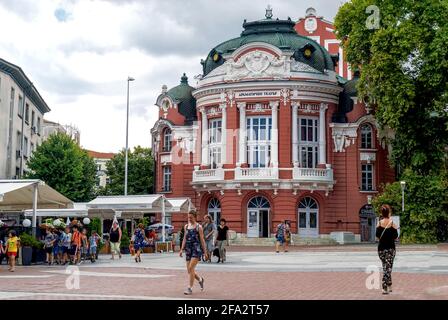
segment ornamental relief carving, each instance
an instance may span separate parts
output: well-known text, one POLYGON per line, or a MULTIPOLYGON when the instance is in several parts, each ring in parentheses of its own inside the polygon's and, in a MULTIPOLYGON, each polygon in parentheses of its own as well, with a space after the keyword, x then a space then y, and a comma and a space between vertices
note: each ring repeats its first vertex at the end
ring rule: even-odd
POLYGON ((355 143, 357 136, 357 126, 347 127, 337 127, 333 126, 332 129, 332 135, 334 143, 334 152, 345 152, 345 149, 351 145, 355 143))
POLYGON ((281 77, 286 78, 289 74, 289 69, 288 67, 289 63, 286 59, 286 56, 283 56, 279 59, 270 54, 259 50, 255 50, 243 55, 237 62, 230 60, 226 62, 226 73, 225 80, 237 80, 245 78, 272 77, 281 77))

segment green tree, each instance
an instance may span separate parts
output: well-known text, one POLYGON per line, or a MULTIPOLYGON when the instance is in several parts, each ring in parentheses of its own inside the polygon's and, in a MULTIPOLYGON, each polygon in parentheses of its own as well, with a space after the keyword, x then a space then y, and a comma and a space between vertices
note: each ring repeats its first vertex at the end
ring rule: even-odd
POLYGON ((50 186, 73 201, 78 202, 83 202, 92 200, 94 196, 94 192, 96 168, 93 159, 72 140, 68 135, 61 133, 57 133, 52 135, 38 147, 31 157, 27 164, 30 170, 26 177, 34 179, 40 179, 44 181, 50 186))
POLYGON ((434 170, 439 171, 446 155, 446 147, 448 143, 448 45, 448 1, 432 0, 353 0, 342 5, 337 14, 335 24, 337 37, 342 40, 347 60, 353 67, 362 70, 358 86, 359 97, 366 100, 375 107, 375 114, 380 125, 392 128, 395 133, 392 157, 393 163, 403 169, 410 168, 416 172, 425 175, 434 170), (370 23, 376 9, 379 17, 377 25, 370 23))
POLYGON ((403 242, 432 242, 447 240, 448 210, 447 156, 448 136, 448 47, 448 1, 432 0, 351 0, 340 7, 335 19, 336 35, 341 41, 348 61, 354 69, 362 71, 357 86, 359 98, 373 106, 376 119, 383 128, 389 126, 393 131, 391 162, 398 170, 399 178, 407 182, 405 211, 401 214, 401 189, 398 182, 384 186, 383 193, 373 200, 376 207, 383 203, 389 203, 401 216, 402 236, 403 242))
MULTIPOLYGON (((154 164, 151 149, 138 146, 133 149, 133 151, 128 153, 128 195, 134 195, 149 194, 153 193, 153 170, 154 164)), ((123 150, 117 154, 106 164, 107 174, 110 179, 110 183, 104 188, 100 190, 100 194, 105 195, 124 195, 125 156, 125 151, 123 150)))

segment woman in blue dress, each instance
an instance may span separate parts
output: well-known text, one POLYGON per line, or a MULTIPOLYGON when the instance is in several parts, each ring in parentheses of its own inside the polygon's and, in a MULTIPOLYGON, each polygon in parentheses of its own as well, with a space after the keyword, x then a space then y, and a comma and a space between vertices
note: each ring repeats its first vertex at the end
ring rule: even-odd
POLYGON ((137 262, 141 262, 141 258, 140 255, 142 250, 145 245, 146 238, 144 230, 144 224, 140 223, 137 228, 134 232, 133 240, 134 242, 134 248, 136 253, 135 260, 137 262))
POLYGON ((202 292, 204 289, 204 278, 196 274, 195 269, 197 265, 199 260, 204 252, 205 257, 206 261, 208 259, 208 255, 205 242, 203 229, 201 225, 197 222, 197 215, 196 211, 190 211, 188 215, 188 224, 184 226, 184 237, 182 242, 181 249, 179 254, 181 258, 183 254, 183 250, 185 250, 187 271, 189 275, 189 285, 184 293, 186 295, 192 295, 192 288, 194 284, 195 278, 198 282, 202 292))

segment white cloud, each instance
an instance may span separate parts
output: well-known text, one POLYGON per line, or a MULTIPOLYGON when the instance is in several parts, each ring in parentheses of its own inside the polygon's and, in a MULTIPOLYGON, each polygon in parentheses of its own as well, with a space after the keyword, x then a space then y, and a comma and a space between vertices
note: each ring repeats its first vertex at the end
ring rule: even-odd
MULTIPOLYGON (((159 1, 150 0, 0 0, 0 30, 3 30, 0 45, 0 57, 20 66, 34 83, 52 110, 45 118, 65 124, 75 124, 81 131, 81 142, 84 147, 100 151, 117 151, 125 145, 126 79, 129 74, 137 79, 131 85, 130 146, 140 145, 150 146, 149 130, 157 119, 158 114, 154 104, 163 83, 171 87, 177 85, 183 71, 189 76, 190 84, 194 85, 193 77, 201 72, 200 59, 205 57, 211 48, 228 39, 239 36, 244 19, 252 20, 263 18, 267 1, 243 1, 231 0, 218 2, 205 0, 188 1, 180 0, 159 1)), ((270 1, 274 9, 274 17, 297 19, 304 14, 307 7, 314 6, 318 13, 332 20, 340 4, 333 0, 279 1, 270 1)))

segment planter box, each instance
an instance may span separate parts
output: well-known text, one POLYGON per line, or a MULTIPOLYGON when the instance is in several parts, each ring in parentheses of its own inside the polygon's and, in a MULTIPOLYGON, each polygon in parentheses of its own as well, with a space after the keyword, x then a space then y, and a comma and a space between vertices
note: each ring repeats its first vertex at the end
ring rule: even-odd
POLYGON ((33 248, 31 247, 22 247, 22 265, 28 266, 31 265, 32 260, 33 256, 33 248))

